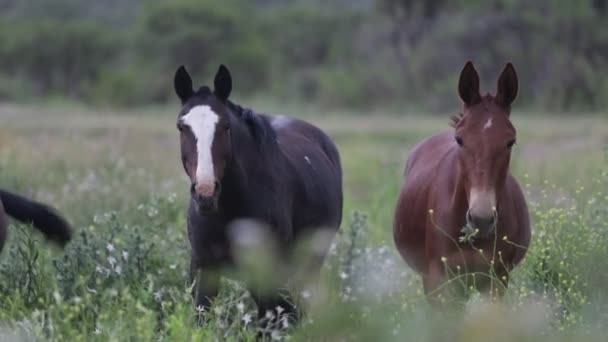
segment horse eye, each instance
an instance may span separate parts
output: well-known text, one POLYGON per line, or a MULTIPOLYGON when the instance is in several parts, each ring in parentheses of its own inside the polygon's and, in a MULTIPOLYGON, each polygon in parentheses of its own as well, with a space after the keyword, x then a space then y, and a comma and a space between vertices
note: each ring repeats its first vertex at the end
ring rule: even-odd
POLYGON ((176 125, 177 129, 181 132, 183 130, 184 126, 181 122, 178 122, 176 125))
POLYGON ((462 147, 463 146, 463 142, 461 138, 457 136, 456 135, 455 139, 458 145, 462 147))
POLYGON ((224 130, 227 131, 231 130, 230 129, 230 124, 229 126, 228 124, 224 126, 224 130))
POLYGON ((507 147, 509 149, 510 149, 515 145, 516 141, 517 140, 512 140, 508 142, 507 147))

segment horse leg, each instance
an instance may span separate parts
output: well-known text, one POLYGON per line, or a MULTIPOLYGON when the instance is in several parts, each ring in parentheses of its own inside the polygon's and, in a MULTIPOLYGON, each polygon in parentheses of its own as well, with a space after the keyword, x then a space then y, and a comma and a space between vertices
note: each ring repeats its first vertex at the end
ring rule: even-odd
POLYGON ((211 301, 217 296, 219 289, 219 284, 220 278, 219 271, 219 267, 207 263, 203 263, 200 259, 193 256, 191 260, 190 278, 193 285, 192 293, 196 308, 200 311, 207 311, 211 305, 211 301))
POLYGON ((258 307, 258 319, 261 326, 260 337, 269 337, 273 330, 277 330, 285 328, 294 324, 299 320, 300 316, 299 310, 295 304, 291 295, 288 290, 283 287, 272 292, 256 293, 251 294, 258 307))
POLYGON ((439 264, 435 263, 431 263, 428 269, 428 273, 423 276, 423 283, 425 294, 428 299, 430 304, 435 307, 439 307, 443 306, 443 302, 448 298, 445 298, 445 290, 444 286, 446 286, 447 278, 445 272, 439 264))
POLYGON ((504 296, 508 287, 509 275, 508 270, 498 269, 500 270, 495 270, 494 274, 487 275, 483 281, 477 283, 477 288, 480 293, 486 297, 491 300, 498 299, 502 299, 504 296))
POLYGON ((320 285, 321 277, 321 270, 326 260, 334 238, 336 233, 334 229, 326 229, 315 232, 317 238, 307 242, 308 244, 304 253, 296 255, 295 262, 290 268, 295 270, 291 276, 289 284, 293 284, 297 291, 304 294, 304 298, 316 293, 320 285))
POLYGON ((212 300, 216 297, 219 290, 220 276, 223 267, 231 265, 231 258, 230 245, 227 241, 225 235, 225 225, 223 221, 217 217, 208 217, 199 215, 196 209, 192 208, 192 203, 188 213, 188 234, 192 251, 190 269, 190 280, 193 285, 192 293, 195 305, 198 311, 206 310, 210 307, 212 300))
POLYGON ((460 278, 450 278, 446 271, 446 265, 441 262, 432 262, 429 266, 427 274, 423 276, 423 284, 425 293, 431 305, 437 308, 444 308, 447 306, 453 306, 458 307, 462 306, 463 301, 458 301, 458 299, 463 299, 466 285, 462 281, 460 278))
POLYGON ((0 252, 2 251, 5 241, 7 237, 7 232, 8 222, 7 217, 5 213, 3 205, 1 199, 0 202, 0 252))

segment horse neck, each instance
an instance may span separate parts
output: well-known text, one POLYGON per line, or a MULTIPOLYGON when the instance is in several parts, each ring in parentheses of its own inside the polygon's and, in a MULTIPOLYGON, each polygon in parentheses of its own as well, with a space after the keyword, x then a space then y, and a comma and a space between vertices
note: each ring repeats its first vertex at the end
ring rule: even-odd
POLYGON ((452 210, 457 211, 463 218, 468 208, 467 190, 465 186, 465 175, 464 171, 460 166, 458 162, 458 151, 456 150, 451 151, 446 162, 451 165, 445 167, 446 170, 454 170, 454 172, 449 172, 448 177, 447 184, 449 188, 450 200, 450 206, 452 210))
POLYGON ((270 142, 264 142, 260 141, 254 137, 247 123, 238 114, 231 111, 231 131, 232 157, 227 164, 222 184, 222 189, 231 189, 225 195, 233 197, 242 197, 244 193, 252 191, 256 187, 264 187, 268 182, 272 180, 273 171, 280 165, 282 154, 278 153, 278 146, 270 142))

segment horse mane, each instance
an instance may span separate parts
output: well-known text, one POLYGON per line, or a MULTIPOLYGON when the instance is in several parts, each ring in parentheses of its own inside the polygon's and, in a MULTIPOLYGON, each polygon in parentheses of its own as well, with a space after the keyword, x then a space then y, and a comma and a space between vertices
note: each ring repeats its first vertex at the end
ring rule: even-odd
MULTIPOLYGON (((261 115, 256 113, 251 109, 243 107, 230 101, 226 101, 226 105, 248 128, 255 141, 259 145, 265 145, 277 142, 276 141, 276 134, 269 121, 261 115)), ((214 92, 207 86, 202 86, 198 89, 197 94, 202 97, 206 97, 212 94, 214 92)))
POLYGON ((210 95, 212 93, 211 89, 207 86, 201 86, 196 93, 198 95, 202 97, 206 97, 210 95))
POLYGON ((228 108, 233 111, 240 120, 245 123, 254 139, 257 144, 264 145, 272 144, 276 143, 276 133, 269 121, 263 116, 254 112, 253 110, 228 101, 227 104, 228 108))
POLYGON ((449 124, 450 126, 455 128, 462 119, 464 116, 464 114, 462 113, 457 113, 450 116, 450 120, 449 124))

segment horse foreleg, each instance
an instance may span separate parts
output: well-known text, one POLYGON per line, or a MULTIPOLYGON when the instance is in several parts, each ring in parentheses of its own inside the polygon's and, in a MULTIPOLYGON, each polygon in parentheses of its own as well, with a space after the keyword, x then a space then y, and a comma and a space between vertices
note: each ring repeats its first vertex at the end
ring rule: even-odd
POLYGON ((448 279, 446 274, 440 264, 436 263, 431 263, 429 266, 428 271, 423 277, 423 281, 424 291, 427 298, 432 306, 438 307, 443 305, 447 299, 446 297, 447 291, 445 291, 445 287, 447 284, 448 279))
POLYGON ((480 293, 486 297, 491 300, 498 299, 502 299, 504 296, 508 287, 509 278, 509 274, 508 270, 503 269, 499 269, 491 274, 487 275, 485 281, 479 282, 477 284, 477 288, 480 293))
POLYGON ((190 278, 193 285, 192 293, 195 304, 195 306, 199 312, 207 311, 211 305, 212 300, 217 296, 219 289, 220 276, 219 271, 219 267, 213 267, 207 263, 204 263, 199 259, 192 257, 191 264, 190 278))
POLYGON ((300 313, 291 295, 287 289, 281 288, 272 292, 254 293, 252 295, 258 307, 258 318, 261 325, 262 336, 263 335, 279 328, 286 328, 287 326, 295 324, 300 319, 300 313))
POLYGON ((8 220, 3 207, 2 201, 0 199, 0 253, 2 250, 7 237, 7 234, 8 220))
POLYGON ((425 293, 430 304, 435 307, 455 306, 460 306, 463 304, 464 290, 465 286, 460 277, 450 277, 446 268, 446 264, 440 261, 429 264, 428 271, 423 277, 423 284, 425 293))

